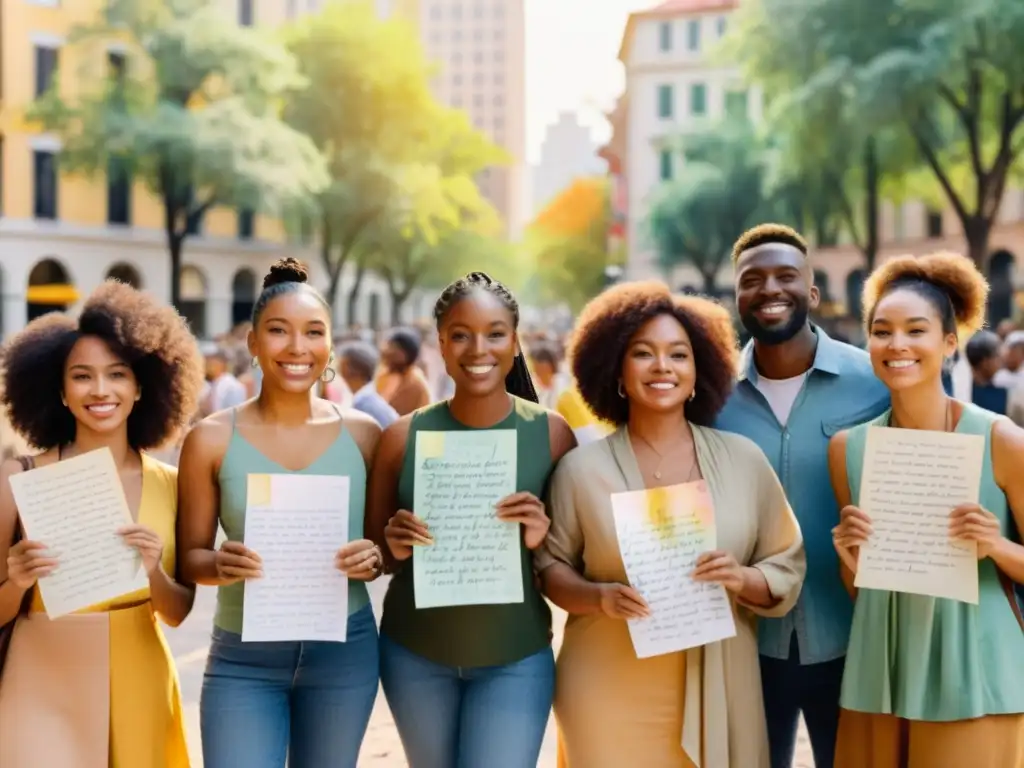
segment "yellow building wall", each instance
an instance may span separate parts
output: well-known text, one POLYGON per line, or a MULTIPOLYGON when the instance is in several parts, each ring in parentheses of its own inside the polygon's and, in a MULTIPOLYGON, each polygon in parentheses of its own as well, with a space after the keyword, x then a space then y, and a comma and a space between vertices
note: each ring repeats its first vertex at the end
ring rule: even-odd
MULTIPOLYGON (((3 137, 0 211, 8 218, 29 219, 33 218, 33 142, 39 133, 38 128, 26 122, 23 116, 35 97, 35 40, 41 37, 67 40, 75 26, 91 22, 102 6, 102 0, 73 0, 55 8, 39 6, 21 1, 0 0, 3 4, 3 24, 0 42, 0 63, 3 79, 3 100, 0 104, 0 133, 3 137)), ((87 226, 107 226, 107 186, 102 174, 90 179, 65 173, 60 176, 57 195, 58 221, 87 226)), ((83 83, 91 80, 80 76, 83 71, 102 73, 106 64, 106 44, 95 46, 61 46, 58 61, 61 93, 72 100, 83 83)), ((132 191, 131 226, 163 229, 163 205, 144 185, 136 183, 132 191)), ((216 209, 209 212, 203 222, 203 234, 228 238, 236 237, 238 229, 237 214, 233 209, 216 209)), ((260 215, 256 222, 254 235, 259 239, 280 242, 285 240, 284 228, 279 221, 260 215)))

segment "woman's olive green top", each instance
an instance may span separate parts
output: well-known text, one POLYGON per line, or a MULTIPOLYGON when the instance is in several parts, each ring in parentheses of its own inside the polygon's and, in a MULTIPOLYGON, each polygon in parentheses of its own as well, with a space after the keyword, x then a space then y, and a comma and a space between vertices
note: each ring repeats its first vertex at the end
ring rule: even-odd
MULTIPOLYGON (((510 664, 541 651, 551 643, 551 615, 547 603, 535 585, 531 552, 524 546, 520 548, 524 602, 511 604, 456 606, 421 609, 415 607, 413 569, 411 560, 405 562, 390 583, 384 604, 381 630, 389 639, 434 662, 455 667, 478 667, 510 664)), ((530 491, 541 499, 554 466, 550 448, 548 412, 539 405, 516 398, 509 417, 490 428, 498 430, 516 429, 517 437, 516 491, 530 491)), ((413 511, 415 483, 415 447, 417 431, 474 431, 453 417, 445 401, 413 413, 399 482, 398 507, 413 511)))

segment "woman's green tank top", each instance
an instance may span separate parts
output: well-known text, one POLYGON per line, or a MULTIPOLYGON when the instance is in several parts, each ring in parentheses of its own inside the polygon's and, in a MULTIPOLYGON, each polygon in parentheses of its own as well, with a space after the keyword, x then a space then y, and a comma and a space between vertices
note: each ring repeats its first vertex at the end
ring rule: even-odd
MULTIPOLYGON (((238 432, 234 410, 232 416, 232 435, 219 472, 220 500, 220 523, 230 541, 243 541, 247 500, 247 475, 256 474, 339 475, 349 477, 349 508, 350 512, 349 541, 363 538, 367 469, 363 454, 343 422, 338 436, 322 454, 308 466, 297 472, 290 471, 268 458, 238 432)), ((242 632, 244 595, 244 581, 219 587, 214 624, 221 629, 238 634, 242 632)), ((348 612, 350 616, 369 603, 366 585, 362 582, 349 580, 348 612)), ((339 548, 346 542, 339 542, 339 548)))
MULTIPOLYGON (((412 560, 406 561, 393 578, 385 598, 381 630, 389 638, 411 651, 437 663, 455 667, 478 667, 510 664, 541 651, 551 643, 551 616, 549 607, 535 585, 531 552, 523 545, 521 554, 524 602, 513 604, 458 606, 421 609, 415 607, 412 560)), ((516 398, 512 412, 492 429, 515 429, 517 433, 517 491, 528 491, 542 498, 553 469, 547 411, 538 405, 516 398)), ((472 430, 453 417, 445 401, 420 410, 413 415, 399 481, 399 507, 413 512, 415 481, 415 446, 417 431, 465 431, 472 430)))

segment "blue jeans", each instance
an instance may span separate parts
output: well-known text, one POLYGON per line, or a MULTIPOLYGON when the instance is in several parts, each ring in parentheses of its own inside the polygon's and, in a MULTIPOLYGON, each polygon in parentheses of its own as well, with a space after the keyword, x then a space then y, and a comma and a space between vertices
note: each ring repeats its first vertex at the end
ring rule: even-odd
POLYGON ((845 659, 841 658, 823 663, 800 665, 794 632, 789 659, 783 660, 760 656, 760 665, 769 743, 771 768, 792 768, 795 750, 799 716, 802 711, 809 735, 816 768, 833 768, 839 716, 839 703, 845 659))
POLYGON ((381 681, 411 768, 536 768, 553 699, 555 670, 553 653, 549 647, 518 662, 502 666, 471 668, 451 667, 435 663, 412 652, 382 635, 380 639, 381 655, 381 681))
POLYGON ((215 627, 203 683, 200 707, 204 768, 284 768, 287 756, 289 768, 356 768, 358 756, 378 689, 379 661, 376 625, 370 605, 349 616, 346 642, 265 642, 243 643, 240 636, 215 627))

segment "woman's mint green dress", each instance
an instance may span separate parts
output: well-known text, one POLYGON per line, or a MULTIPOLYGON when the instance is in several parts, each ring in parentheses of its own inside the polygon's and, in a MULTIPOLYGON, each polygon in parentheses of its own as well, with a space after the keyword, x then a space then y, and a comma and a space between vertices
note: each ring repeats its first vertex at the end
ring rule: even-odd
MULTIPOLYGON (((844 719, 856 720, 852 713, 893 716, 909 721, 949 723, 997 715, 1019 715, 1024 712, 1024 632, 994 562, 987 558, 979 561, 979 603, 975 605, 948 599, 870 589, 858 589, 841 695, 844 719)), ((966 403, 955 433, 985 435, 985 444, 979 503, 1000 519, 1004 536, 1015 530, 1005 494, 994 480, 991 457, 991 431, 999 416, 966 403)), ((868 428, 889 425, 889 411, 876 419, 849 430, 846 447, 846 463, 852 504, 857 506, 868 428)), ((843 762, 844 730, 841 724, 836 765, 872 765, 876 768, 888 768, 878 756, 865 762, 843 762)), ((1024 745, 1024 718, 1017 718, 1017 738, 1024 745)), ((913 756, 911 763, 901 760, 898 765, 925 765, 929 762, 913 756)), ((980 746, 979 761, 969 768, 989 765, 984 759, 985 749, 980 746)), ((945 759, 935 756, 929 758, 933 768, 942 768, 945 759)), ((859 752, 867 745, 845 745, 859 752)))

